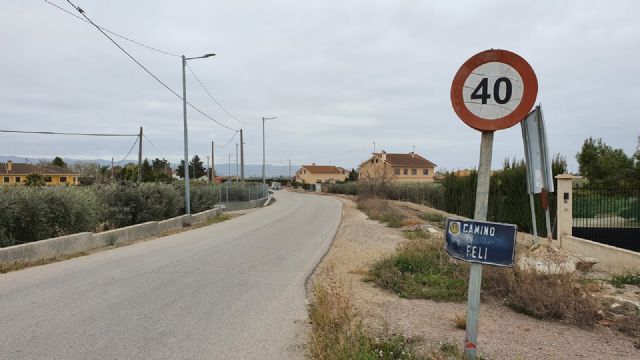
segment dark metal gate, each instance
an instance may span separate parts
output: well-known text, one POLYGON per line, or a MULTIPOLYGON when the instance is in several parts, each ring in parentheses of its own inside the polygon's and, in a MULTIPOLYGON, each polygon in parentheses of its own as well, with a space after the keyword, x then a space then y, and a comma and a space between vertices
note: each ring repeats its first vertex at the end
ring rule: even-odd
POLYGON ((574 188, 573 193, 573 236, 629 250, 640 252, 640 189, 613 189, 591 188, 574 188))

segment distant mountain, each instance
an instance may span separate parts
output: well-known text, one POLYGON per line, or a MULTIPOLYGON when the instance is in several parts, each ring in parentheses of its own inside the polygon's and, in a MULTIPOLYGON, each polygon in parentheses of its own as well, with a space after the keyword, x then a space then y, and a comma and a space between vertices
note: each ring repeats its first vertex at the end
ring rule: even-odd
MULTIPOLYGON (((277 177, 282 176, 287 177, 289 174, 289 170, 288 165, 280 166, 267 164, 265 167, 266 177, 277 177)), ((0 156, 0 162, 5 162, 10 160, 16 163, 22 163, 26 162, 36 164, 40 161, 50 161, 54 158, 39 158, 12 156, 0 156)), ((76 163, 96 163, 102 166, 111 166, 111 160, 97 159, 86 160, 82 159, 64 158, 63 159, 68 165, 72 165, 76 163)), ((245 177, 262 177, 262 165, 250 164, 245 164, 245 177)), ((228 164, 216 164, 215 166, 216 174, 220 176, 229 176, 229 168, 228 164)), ((231 163, 231 176, 236 176, 236 167, 235 163, 231 163)), ((291 165, 291 174, 295 176, 295 172, 299 169, 299 165, 291 165)), ((130 160, 124 163, 134 163, 138 160, 130 160)), ((172 164, 174 170, 177 164, 172 164)))

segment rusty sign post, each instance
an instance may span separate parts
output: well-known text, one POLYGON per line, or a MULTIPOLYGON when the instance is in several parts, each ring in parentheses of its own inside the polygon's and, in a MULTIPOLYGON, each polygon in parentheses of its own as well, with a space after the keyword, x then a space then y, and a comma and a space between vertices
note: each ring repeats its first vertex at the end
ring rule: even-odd
MULTIPOLYGON (((509 51, 492 49, 478 53, 469 59, 460 67, 453 80, 450 94, 453 109, 461 120, 471 127, 482 132, 477 184, 474 220, 485 221, 487 216, 490 175, 494 131, 505 129, 515 125, 525 118, 535 103, 538 87, 536 75, 531 67, 522 57, 509 51)), ((476 359, 479 308, 483 264, 473 261, 470 265, 467 318, 464 348, 466 359, 476 359)))

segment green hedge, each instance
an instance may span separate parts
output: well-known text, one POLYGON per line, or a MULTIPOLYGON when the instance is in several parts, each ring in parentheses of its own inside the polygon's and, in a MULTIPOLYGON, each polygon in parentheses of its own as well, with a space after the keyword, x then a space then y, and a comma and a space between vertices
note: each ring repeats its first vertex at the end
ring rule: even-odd
MULTIPOLYGON (((175 182, 171 184, 159 183, 124 183, 98 184, 84 187, 74 186, 63 187, 21 186, 8 186, 0 188, 0 247, 8 246, 86 231, 95 231, 98 226, 112 229, 152 221, 158 221, 184 214, 184 182, 175 182)), ((268 189, 263 184, 248 184, 244 185, 237 183, 216 185, 194 182, 190 186, 192 214, 210 209, 220 202, 229 201, 246 201, 250 199, 263 198, 268 195, 268 189)))
POLYGON ((91 189, 66 187, 2 187, 0 191, 0 247, 9 246, 47 238, 87 231, 93 231, 98 221, 98 200, 91 189))

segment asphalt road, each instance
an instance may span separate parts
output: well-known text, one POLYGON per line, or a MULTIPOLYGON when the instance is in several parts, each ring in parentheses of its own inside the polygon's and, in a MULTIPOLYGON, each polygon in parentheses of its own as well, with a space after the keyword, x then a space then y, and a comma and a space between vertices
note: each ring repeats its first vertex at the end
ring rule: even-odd
POLYGON ((303 359, 304 323, 307 316, 304 285, 306 278, 328 249, 341 219, 341 204, 335 198, 279 191, 276 204, 218 224, 66 261, 0 275, 0 359, 303 359))

